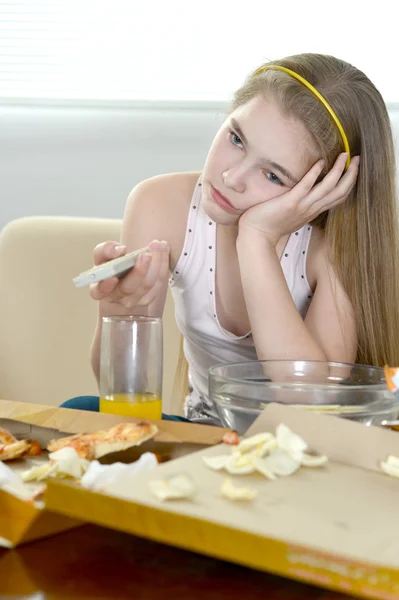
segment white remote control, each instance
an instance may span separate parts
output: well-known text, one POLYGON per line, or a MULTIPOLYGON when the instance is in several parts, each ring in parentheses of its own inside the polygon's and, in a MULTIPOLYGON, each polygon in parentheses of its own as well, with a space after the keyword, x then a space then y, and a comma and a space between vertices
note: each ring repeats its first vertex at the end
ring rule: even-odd
POLYGON ((148 252, 149 248, 147 247, 127 254, 94 267, 78 275, 78 276, 72 280, 76 287, 82 287, 99 282, 114 276, 122 278, 135 266, 138 256, 143 253, 148 252))

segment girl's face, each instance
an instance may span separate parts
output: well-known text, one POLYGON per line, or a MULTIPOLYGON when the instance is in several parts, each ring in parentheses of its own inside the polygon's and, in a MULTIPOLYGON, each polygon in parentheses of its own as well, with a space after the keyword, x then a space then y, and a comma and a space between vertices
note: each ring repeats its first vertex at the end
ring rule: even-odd
POLYGON ((241 215, 249 208, 285 193, 297 183, 320 157, 315 144, 302 123, 297 120, 283 116, 274 100, 259 95, 233 112, 221 127, 214 140, 208 154, 203 173, 202 195, 203 207, 208 216, 216 222, 225 225, 237 225, 241 215))

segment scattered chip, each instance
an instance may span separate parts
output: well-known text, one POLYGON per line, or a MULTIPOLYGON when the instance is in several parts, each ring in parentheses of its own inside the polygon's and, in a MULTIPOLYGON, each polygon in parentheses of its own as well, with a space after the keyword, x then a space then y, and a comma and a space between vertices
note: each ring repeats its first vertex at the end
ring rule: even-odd
POLYGON ((228 455, 219 455, 217 456, 209 457, 205 456, 204 455, 203 460, 208 467, 214 470, 221 470, 225 467, 229 457, 228 455))
POLYGON ((80 458, 76 450, 71 447, 65 447, 57 451, 49 454, 49 462, 33 467, 21 474, 24 482, 35 481, 41 481, 49 477, 69 478, 78 479, 84 474, 90 464, 88 460, 80 458))
POLYGON ((32 467, 28 470, 23 472, 21 476, 23 481, 26 482, 36 481, 38 482, 42 481, 51 475, 55 471, 57 467, 49 462, 47 463, 32 467))
POLYGON ((206 457, 202 457, 205 463, 209 468, 218 471, 224 470, 233 475, 243 475, 258 472, 270 480, 274 480, 278 477, 290 476, 299 470, 301 466, 308 467, 321 467, 329 461, 325 455, 306 454, 307 444, 300 436, 294 433, 285 424, 280 424, 276 429, 276 436, 268 432, 260 433, 245 439, 231 449, 231 454, 206 457))
POLYGON ((231 500, 241 500, 249 501, 254 499, 257 495, 257 490, 247 487, 238 487, 233 484, 231 478, 226 478, 223 482, 220 489, 221 495, 231 500))
POLYGON ((243 475, 252 473, 256 470, 252 462, 252 458, 250 454, 244 454, 232 453, 227 459, 225 466, 226 471, 232 474, 243 475))
POLYGON ((275 474, 275 473, 272 472, 267 464, 266 460, 262 459, 257 456, 253 456, 252 459, 252 463, 256 471, 257 471, 263 475, 268 479, 270 480, 274 480, 277 478, 275 474))
POLYGON ((152 494, 162 501, 172 499, 189 499, 196 493, 196 488, 191 478, 186 475, 176 475, 166 480, 153 480, 149 482, 149 487, 152 494))
POLYGON ((292 456, 295 460, 302 461, 303 453, 307 450, 307 445, 305 441, 298 435, 294 433, 284 424, 279 424, 276 430, 276 436, 278 447, 283 450, 288 454, 292 456))
POLYGON ((305 467, 315 468, 320 467, 324 465, 328 462, 328 457, 325 455, 312 455, 304 453, 301 461, 301 465, 305 467))
POLYGON ((254 450, 264 446, 264 444, 274 442, 274 438, 273 434, 269 433, 260 433, 245 439, 241 441, 237 449, 242 455, 247 452, 251 452, 254 450))
POLYGON ((278 449, 278 443, 275 437, 273 435, 272 438, 262 444, 260 444, 254 449, 251 452, 252 455, 255 456, 262 458, 266 456, 271 452, 274 450, 278 449))
POLYGON ((86 471, 90 463, 87 459, 80 458, 76 450, 71 447, 65 447, 57 451, 49 454, 50 462, 57 465, 57 472, 61 474, 75 478, 80 478, 86 471))
POLYGON ((267 469, 268 469, 275 475, 283 477, 292 475, 300 469, 301 462, 289 454, 284 450, 280 448, 273 451, 270 455, 263 459, 267 469))
POLYGON ((389 455, 387 460, 386 462, 391 466, 399 469, 399 457, 398 457, 391 455, 389 455))
POLYGON ((387 474, 392 477, 399 478, 399 458, 393 455, 389 456, 385 462, 381 462, 380 465, 382 470, 387 474))

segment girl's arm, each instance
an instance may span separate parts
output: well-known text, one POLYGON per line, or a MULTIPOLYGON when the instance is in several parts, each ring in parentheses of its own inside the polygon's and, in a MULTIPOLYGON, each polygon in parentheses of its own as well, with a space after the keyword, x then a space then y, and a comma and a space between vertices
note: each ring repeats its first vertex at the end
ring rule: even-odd
POLYGON ((339 155, 334 165, 321 182, 316 183, 323 169, 323 161, 318 161, 296 185, 284 194, 252 207, 240 217, 237 247, 245 300, 252 329, 256 349, 260 359, 329 360, 351 362, 355 359, 357 347, 356 330, 352 307, 333 270, 328 263, 325 247, 321 244, 312 264, 315 269, 315 292, 305 322, 301 317, 290 294, 276 251, 277 244, 283 236, 299 229, 325 211, 333 209, 344 202, 356 184, 360 157, 353 157, 349 169, 344 173, 346 157, 344 153, 339 155))
MULTIPOLYGON (((149 264, 144 264, 142 255, 134 268, 121 281, 115 277, 97 284, 91 291, 92 298, 99 300, 97 325, 91 347, 91 362, 95 377, 99 380, 101 330, 102 326, 102 317, 114 315, 137 315, 162 317, 167 293, 169 272, 179 257, 184 240, 185 228, 189 203, 198 174, 174 173, 155 177, 144 181, 137 185, 130 194, 127 202, 122 226, 121 241, 127 252, 149 245, 152 240, 167 240, 167 247, 155 241, 155 247, 151 244, 151 255, 149 264)), ((95 248, 95 259, 96 265, 114 257, 116 242, 107 242, 95 248)))
POLYGON ((275 247, 268 238, 252 229, 241 228, 237 241, 237 248, 244 294, 255 345, 259 359, 329 360, 334 361, 351 362, 355 361, 357 344, 355 323, 351 305, 332 268, 328 265, 324 245, 318 248, 314 260, 316 287, 305 321, 301 317, 295 305, 286 282, 275 247))

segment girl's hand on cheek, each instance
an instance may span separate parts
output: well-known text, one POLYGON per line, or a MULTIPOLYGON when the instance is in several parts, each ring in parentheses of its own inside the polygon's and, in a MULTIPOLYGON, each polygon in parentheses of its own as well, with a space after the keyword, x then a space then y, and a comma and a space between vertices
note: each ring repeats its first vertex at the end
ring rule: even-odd
POLYGON ((360 157, 356 156, 352 159, 347 172, 343 174, 347 157, 346 152, 339 155, 333 167, 320 183, 315 184, 323 169, 323 160, 318 161, 293 188, 277 197, 252 207, 243 213, 239 221, 239 232, 249 229, 260 233, 275 246, 282 236, 293 233, 317 217, 321 213, 342 203, 352 190, 356 183, 359 167, 360 157))

